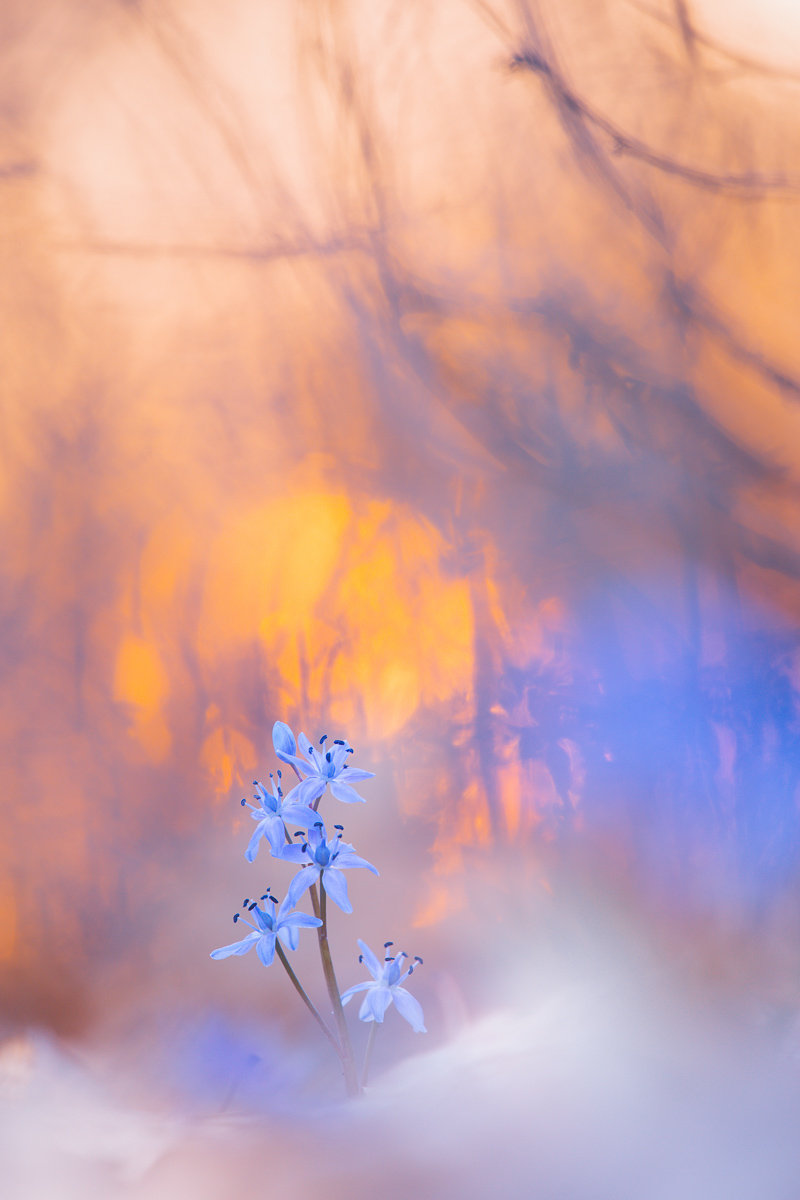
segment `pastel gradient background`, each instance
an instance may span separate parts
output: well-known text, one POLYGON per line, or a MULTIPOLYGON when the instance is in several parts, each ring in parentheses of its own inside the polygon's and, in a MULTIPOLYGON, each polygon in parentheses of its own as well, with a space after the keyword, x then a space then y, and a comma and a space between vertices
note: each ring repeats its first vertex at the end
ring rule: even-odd
MULTIPOLYGON (((355 912, 332 931, 344 987, 357 981, 356 936, 376 946, 391 937, 427 960, 417 988, 431 1032, 425 1047, 399 1021, 375 1053, 378 1071, 427 1048, 439 1065, 418 1094, 451 1094, 449 1046, 512 994, 524 1011, 561 971, 579 979, 593 956, 634 986, 644 1048, 660 1040, 663 992, 637 989, 656 963, 701 1022, 662 1036, 701 1061, 730 1017, 698 1114, 722 1111, 735 1039, 772 1029, 787 1072, 798 999, 800 584, 800 128, 800 25, 793 5, 652 0, 273 0, 7 1, 0 16, 0 706, 3 837, 0 843, 0 1028, 25 1079, 27 1029, 40 1054, 96 1053, 131 1103, 205 1113, 230 1102, 247 1111, 335 1093, 339 1084, 283 977, 249 960, 211 963, 243 895, 286 886, 287 874, 242 859, 251 826, 238 800, 273 768, 272 721, 352 741, 357 765, 376 771, 363 809, 335 809, 356 849, 383 872, 352 877, 355 912)), ((415 1188, 438 1198, 459 1177, 445 1149, 417 1162, 415 1188)), ((631 1049, 617 1002, 597 1006, 581 995, 574 1029, 608 1011, 615 1064, 631 1049)), ((574 1101, 590 1161, 607 1062, 574 1101)), ((482 1196, 497 1166, 482 1160, 454 1194, 482 1196)), ((614 1194, 646 1196, 648 1134, 641 1175, 619 1177, 614 1194)), ((553 1195, 593 1195, 553 1165, 553 1195)), ((380 1168, 363 1166, 341 1188, 379 1187, 380 1168)), ((747 1118, 754 1146, 773 1134, 780 1120, 747 1118)), ((507 1021, 514 1045, 559 1046, 507 1021)), ((703 1180, 698 1196, 736 1195, 732 1182, 703 1180)), ((275 1167, 274 1196, 294 1184, 275 1167)), ((297 958, 311 976, 314 946, 297 958)))

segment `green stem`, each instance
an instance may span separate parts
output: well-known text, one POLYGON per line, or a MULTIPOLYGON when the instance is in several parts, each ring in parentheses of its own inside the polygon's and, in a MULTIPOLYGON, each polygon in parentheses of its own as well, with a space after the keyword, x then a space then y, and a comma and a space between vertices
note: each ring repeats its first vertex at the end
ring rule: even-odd
POLYGON ((323 971, 336 1023, 342 1050, 342 1058, 347 1094, 352 1097, 359 1094, 361 1090, 351 1041, 336 979, 327 936, 327 893, 320 873, 320 896, 318 900, 316 884, 312 885, 310 889, 312 902, 315 914, 319 916, 323 923, 317 930, 323 971))
POLYGON ((372 1054, 378 1027, 378 1022, 373 1020, 370 1025, 370 1030, 364 1060, 361 1083, 362 1087, 366 1087, 368 1080, 372 1054))
POLYGON ((314 1005, 304 990, 292 968, 280 943, 276 939, 276 951, 289 977, 304 1003, 330 1042, 339 1057, 343 1059, 342 1051, 314 1005))

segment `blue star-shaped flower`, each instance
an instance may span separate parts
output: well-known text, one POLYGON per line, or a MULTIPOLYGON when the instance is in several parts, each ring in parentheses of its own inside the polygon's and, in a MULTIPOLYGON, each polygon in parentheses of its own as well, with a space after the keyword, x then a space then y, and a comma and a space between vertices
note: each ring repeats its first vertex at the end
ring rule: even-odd
POLYGON ((293 863, 303 864, 304 868, 291 881, 286 897, 295 905, 303 892, 321 877, 326 892, 344 913, 352 913, 352 906, 348 899, 347 884, 343 869, 360 867, 365 868, 378 875, 376 868, 353 852, 353 846, 341 841, 341 830, 328 842, 323 821, 318 820, 308 829, 307 840, 300 845, 283 845, 278 853, 273 852, 274 856, 293 863))
POLYGON ((328 786, 335 797, 346 803, 365 802, 350 784, 374 777, 374 773, 350 767, 346 763, 347 756, 353 752, 347 742, 341 739, 334 740, 330 749, 325 750, 326 734, 320 740, 321 752, 314 748, 303 732, 299 736, 299 746, 305 758, 297 756, 297 744, 292 730, 284 722, 276 722, 273 729, 273 743, 277 756, 284 762, 302 772, 306 777, 296 790, 298 803, 313 805, 323 794, 328 786))
POLYGON ((257 855, 261 838, 266 836, 274 855, 285 841, 284 822, 307 828, 316 818, 316 813, 308 806, 299 802, 300 785, 295 786, 284 798, 281 785, 270 774, 271 793, 259 782, 254 780, 258 808, 243 799, 241 803, 251 809, 251 816, 259 822, 245 852, 245 858, 251 863, 257 855))
MULTIPOLYGON (((395 957, 387 956, 383 965, 364 942, 359 939, 358 944, 362 953, 361 957, 374 979, 353 986, 341 995, 342 1005, 347 1004, 352 996, 361 991, 366 992, 359 1014, 359 1019, 366 1022, 375 1021, 382 1023, 386 1009, 393 1001, 398 1011, 409 1023, 416 1032, 426 1032, 423 1011, 417 1000, 400 985, 413 973, 416 963, 423 960, 418 959, 402 974, 403 962, 409 957, 403 952, 395 957)), ((386 943, 387 948, 393 943, 386 943)))
MULTIPOLYGON (((276 937, 280 937, 282 942, 292 951, 298 948, 300 927, 318 927, 322 924, 321 920, 303 912, 291 911, 293 907, 287 896, 276 912, 276 902, 273 897, 266 895, 260 898, 267 901, 263 911, 256 903, 250 904, 247 909, 255 916, 256 924, 241 918, 251 928, 252 932, 239 942, 214 950, 209 957, 221 959, 234 955, 245 955, 254 945, 261 962, 267 967, 274 961, 276 937)), ((239 921, 240 917, 237 913, 233 922, 239 921)))

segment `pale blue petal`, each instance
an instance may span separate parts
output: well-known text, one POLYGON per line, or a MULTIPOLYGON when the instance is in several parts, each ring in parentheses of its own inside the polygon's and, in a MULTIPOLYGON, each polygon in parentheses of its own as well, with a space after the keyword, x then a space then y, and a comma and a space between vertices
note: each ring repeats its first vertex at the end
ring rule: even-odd
MULTIPOLYGON (((309 762, 314 770, 318 770, 316 754, 313 746, 305 734, 301 732, 298 738, 298 744, 301 751, 305 757, 309 762)), ((308 766, 306 766, 306 773, 308 773, 308 766)))
POLYGON ((330 789, 335 798, 345 803, 366 803, 365 799, 361 796, 348 784, 339 780, 330 780, 330 789))
POLYGON ((407 956, 397 955, 392 963, 385 964, 385 982, 390 987, 399 983, 401 973, 403 964, 407 956))
POLYGON ((353 986, 340 996, 343 1005, 347 1004, 352 996, 359 992, 373 987, 374 985, 370 980, 353 986))
POLYGON ((282 721, 276 721, 273 727, 272 736, 274 749, 278 757, 285 761, 296 754, 296 743, 294 735, 290 727, 282 721))
POLYGON ((374 1017, 371 1010, 370 1001, 370 991, 368 991, 362 1002, 359 1012, 359 1019, 362 1021, 373 1021, 374 1017))
POLYGON ((340 779, 350 783, 375 777, 375 773, 356 768, 346 767, 342 770, 340 779))
POLYGON ((319 816, 314 824, 307 830, 310 857, 314 858, 318 849, 323 845, 327 846, 327 839, 324 825, 319 816))
POLYGON ((295 927, 284 924, 278 931, 277 935, 290 950, 296 951, 299 944, 299 930, 295 927))
POLYGON ((261 838, 267 833, 268 819, 263 819, 256 828, 251 838, 245 853, 245 857, 247 861, 252 863, 257 855, 261 838))
POLYGON ((348 750, 347 745, 337 746, 331 751, 332 757, 332 765, 334 774, 338 775, 342 768, 347 756, 348 750))
POLYGON ((369 870, 376 875, 379 875, 378 870, 371 864, 362 858, 348 850, 343 850, 336 856, 336 867, 340 869, 357 868, 364 868, 369 870))
POLYGON ((427 1032, 424 1023, 424 1014, 419 1002, 409 993, 401 987, 394 987, 392 993, 395 1005, 398 1011, 411 1025, 415 1032, 427 1032))
POLYGON ((242 940, 211 952, 210 956, 214 959, 223 959, 233 955, 242 955, 248 952, 256 941, 262 936, 259 932, 255 932, 248 935, 242 940))
POLYGON ((307 829, 313 827, 315 821, 319 819, 318 814, 311 808, 298 802, 282 806, 280 813, 280 818, 287 823, 307 829))
POLYGON ((385 1012, 392 1000, 392 995, 389 989, 377 986, 366 994, 364 1005, 371 1014, 373 1019, 379 1023, 383 1022, 385 1012))
POLYGON ((283 822, 280 818, 276 818, 269 822, 266 834, 267 839, 269 843, 272 857, 283 858, 283 849, 287 846, 285 830, 283 822))
POLYGON ((292 804, 297 802, 297 792, 301 784, 305 780, 301 780, 300 782, 294 784, 292 788, 287 792, 284 795, 281 801, 282 804, 292 804))
POLYGON ((255 917, 257 925, 262 932, 269 933, 274 932, 273 917, 269 911, 264 912, 257 906, 252 910, 250 915, 255 917))
POLYGON ((275 943, 276 939, 274 934, 264 934, 260 939, 257 946, 257 954, 264 966, 268 967, 272 964, 275 954, 275 943))
POLYGON ((302 771, 304 775, 308 775, 313 772, 313 768, 303 759, 295 755, 279 755, 282 761, 302 771))
POLYGON ((308 866, 296 874, 291 881, 287 892, 286 901, 294 907, 305 890, 315 883, 319 875, 319 868, 315 866, 308 866))
POLYGON ((348 898, 346 877, 338 869, 329 867, 325 869, 322 875, 322 884, 330 897, 340 908, 344 913, 352 913, 352 906, 348 898))
POLYGON ((308 858, 307 852, 302 850, 302 841, 300 844, 283 842, 279 853, 274 856, 282 859, 282 860, 296 864, 301 864, 307 862, 308 858))
POLYGON ((364 962, 376 981, 380 979, 383 972, 383 968, 377 957, 366 944, 360 939, 358 939, 358 944, 362 953, 364 962))
POLYGON ((281 903, 277 910, 276 917, 276 927, 280 926, 284 921, 287 916, 291 913, 293 906, 287 895, 281 903))
POLYGON ((326 781, 320 778, 316 775, 311 775, 294 789, 297 793, 296 802, 308 806, 310 806, 323 795, 326 787, 326 781))
POLYGON ((315 928, 322 925, 322 921, 318 918, 310 914, 300 911, 296 911, 284 917, 281 922, 281 927, 292 927, 315 928))

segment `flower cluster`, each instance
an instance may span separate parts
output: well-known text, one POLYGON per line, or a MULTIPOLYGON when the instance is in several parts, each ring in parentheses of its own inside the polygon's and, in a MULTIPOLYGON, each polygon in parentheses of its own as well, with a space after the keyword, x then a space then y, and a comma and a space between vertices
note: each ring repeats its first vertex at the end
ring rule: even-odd
POLYGON ((251 931, 241 940, 211 952, 213 959, 245 954, 254 946, 263 965, 270 966, 278 955, 299 994, 341 1057, 349 1092, 355 1095, 360 1089, 343 1008, 356 992, 365 992, 359 1015, 361 1021, 373 1023, 361 1081, 365 1083, 375 1031, 391 1002, 416 1032, 425 1032, 422 1009, 414 997, 402 986, 422 960, 418 958, 403 971, 408 955, 386 956, 382 965, 362 940, 359 961, 365 962, 373 978, 339 993, 327 941, 327 896, 345 913, 352 913, 344 870, 362 867, 378 876, 377 868, 356 854, 352 845, 343 841, 343 825, 334 825, 335 834, 330 838, 317 809, 327 790, 342 803, 365 803, 352 785, 373 777, 373 773, 350 766, 348 759, 354 749, 342 738, 328 744, 327 734, 321 738, 317 750, 302 732, 297 740, 287 724, 275 722, 272 741, 279 760, 292 768, 299 782, 284 795, 282 771, 270 776, 269 788, 255 781, 255 805, 241 799, 257 823, 244 854, 249 863, 255 861, 263 838, 273 858, 300 868, 291 880, 282 903, 268 890, 258 901, 244 900, 245 917, 237 912, 233 922, 243 921, 251 931), (339 1036, 335 1038, 306 994, 279 943, 292 951, 298 948, 300 928, 317 928, 322 965, 339 1036), (295 908, 306 891, 311 897, 313 916, 295 908), (287 826, 301 827, 291 836, 287 826))

